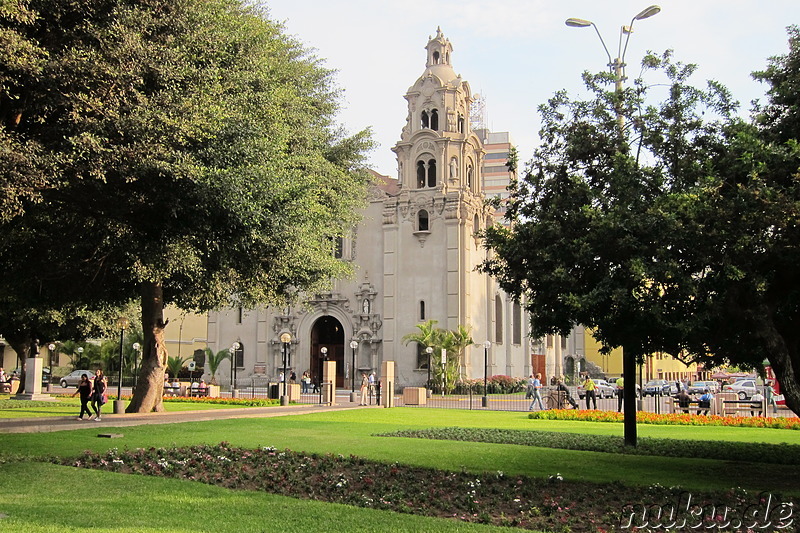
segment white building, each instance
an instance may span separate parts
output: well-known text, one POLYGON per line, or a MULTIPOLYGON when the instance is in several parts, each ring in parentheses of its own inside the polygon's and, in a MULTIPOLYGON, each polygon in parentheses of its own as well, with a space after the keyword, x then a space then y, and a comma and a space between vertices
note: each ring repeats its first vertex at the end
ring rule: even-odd
MULTIPOLYGON (((321 368, 322 348, 327 348, 327 359, 337 361, 337 386, 348 386, 352 356, 351 341, 356 340, 355 363, 356 372, 379 372, 383 360, 395 361, 398 386, 423 384, 427 377, 427 359, 415 342, 405 346, 400 339, 416 330, 415 325, 433 318, 441 328, 456 329, 460 324, 469 328, 476 345, 467 349, 461 368, 463 377, 484 377, 484 340, 493 342, 489 354, 489 375, 527 376, 532 370, 531 354, 546 354, 547 347, 528 340, 528 319, 520 305, 512 301, 489 276, 476 272, 476 267, 487 255, 475 233, 493 222, 492 210, 485 205, 483 168, 486 151, 482 140, 470 127, 471 88, 452 68, 452 45, 439 30, 426 46, 427 54, 424 72, 407 91, 408 115, 399 140, 393 149, 397 157, 397 178, 382 177, 383 183, 372 189, 362 221, 336 251, 343 261, 353 262, 355 279, 335 281, 330 292, 309 297, 303 305, 284 309, 231 310, 208 315, 208 343, 216 351, 240 342, 237 358, 237 382, 244 387, 252 376, 276 378, 282 369, 282 334, 288 332, 292 337, 289 370, 300 375, 308 369, 316 380, 321 368)), ((548 354, 546 373, 550 376, 559 368, 548 354)), ((222 367, 221 383, 229 378, 222 367)), ((491 185, 497 190, 496 176, 491 185)))

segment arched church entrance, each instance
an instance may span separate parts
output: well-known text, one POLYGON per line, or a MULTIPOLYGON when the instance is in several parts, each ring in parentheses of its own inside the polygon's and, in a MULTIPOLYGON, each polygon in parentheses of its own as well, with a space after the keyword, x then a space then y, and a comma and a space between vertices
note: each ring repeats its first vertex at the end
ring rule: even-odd
POLYGON ((331 316, 324 316, 316 320, 311 330, 311 352, 310 356, 312 380, 316 383, 320 383, 322 376, 322 361, 327 360, 336 362, 336 387, 344 387, 344 329, 339 321, 331 316), (327 348, 327 353, 323 355, 322 347, 327 348))

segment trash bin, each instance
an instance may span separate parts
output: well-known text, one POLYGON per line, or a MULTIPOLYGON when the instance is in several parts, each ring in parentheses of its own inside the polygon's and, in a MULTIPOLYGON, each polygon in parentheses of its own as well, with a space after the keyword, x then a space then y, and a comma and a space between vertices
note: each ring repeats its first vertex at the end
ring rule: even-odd
POLYGON ((268 386, 268 398, 271 399, 278 399, 280 395, 279 392, 279 384, 277 383, 270 383, 268 386))

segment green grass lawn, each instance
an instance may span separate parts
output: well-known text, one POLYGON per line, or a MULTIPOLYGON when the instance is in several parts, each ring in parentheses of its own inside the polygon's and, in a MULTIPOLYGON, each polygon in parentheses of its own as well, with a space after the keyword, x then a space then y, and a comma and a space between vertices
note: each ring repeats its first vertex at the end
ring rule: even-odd
MULTIPOLYGON (((33 402, 10 400, 8 395, 0 395, 0 418, 23 418, 65 416, 77 416, 80 411, 80 401, 76 398, 59 398, 53 402, 33 402)), ((162 403, 166 411, 173 412, 220 409, 241 408, 241 406, 233 405, 166 401, 162 403)), ((107 413, 113 409, 110 404, 106 404, 102 410, 107 413)))
MULTIPOLYGON (((372 434, 402 429, 452 426, 547 430, 621 435, 622 424, 528 420, 524 413, 398 408, 340 411, 272 418, 238 419, 129 427, 114 430, 104 425, 104 432, 121 432, 125 437, 117 439, 99 439, 97 427, 52 433, 26 434, 0 434, 1 452, 46 456, 51 454, 73 456, 87 449, 100 451, 115 447, 178 446, 226 441, 233 445, 246 447, 271 446, 309 452, 353 454, 380 461, 476 472, 499 471, 540 477, 560 473, 566 478, 592 480, 616 480, 632 484, 680 485, 698 489, 724 489, 739 486, 752 490, 785 491, 798 494, 796 479, 800 478, 800 467, 744 463, 731 464, 707 459, 631 456, 594 452, 582 452, 498 444, 444 441, 431 441, 394 437, 376 437, 372 434)), ((778 443, 800 443, 800 433, 786 430, 716 427, 639 425, 639 434, 643 436, 706 440, 713 446, 713 440, 735 440, 778 443)))

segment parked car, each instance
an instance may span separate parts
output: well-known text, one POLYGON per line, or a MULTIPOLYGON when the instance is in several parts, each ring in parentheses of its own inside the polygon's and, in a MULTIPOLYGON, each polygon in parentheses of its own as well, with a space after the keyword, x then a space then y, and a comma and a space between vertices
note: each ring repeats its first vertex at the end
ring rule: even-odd
POLYGON ((86 374, 91 380, 94 376, 94 372, 90 370, 76 370, 65 376, 60 379, 60 383, 61 387, 65 388, 72 387, 77 387, 81 380, 82 375, 86 374))
MULTIPOLYGON (((615 388, 606 381, 606 380, 598 378, 597 379, 593 378, 596 388, 596 397, 600 399, 615 396, 615 388)), ((582 400, 585 398, 586 394, 581 381, 577 388, 578 397, 582 400)))
POLYGON ((747 379, 743 380, 740 380, 732 384, 728 384, 723 387, 723 392, 736 392, 740 400, 746 400, 748 399, 758 392, 758 388, 754 379, 747 379))
POLYGON ((645 396, 649 395, 652 396, 658 395, 667 396, 677 394, 677 387, 675 383, 664 380, 651 380, 646 383, 643 388, 642 395, 645 396))
MULTIPOLYGON (((50 380, 50 369, 46 367, 42 368, 42 386, 47 386, 50 380)), ((21 376, 21 371, 18 367, 12 371, 12 373, 8 378, 16 377, 18 380, 21 376)))
POLYGON ((688 387, 688 394, 702 394, 707 388, 711 393, 715 393, 719 391, 719 384, 715 381, 696 381, 691 383, 688 387))

